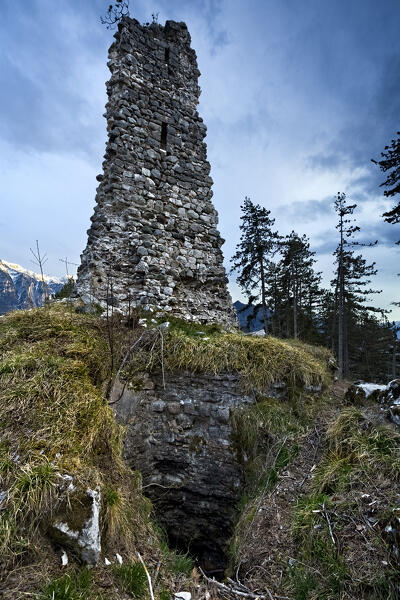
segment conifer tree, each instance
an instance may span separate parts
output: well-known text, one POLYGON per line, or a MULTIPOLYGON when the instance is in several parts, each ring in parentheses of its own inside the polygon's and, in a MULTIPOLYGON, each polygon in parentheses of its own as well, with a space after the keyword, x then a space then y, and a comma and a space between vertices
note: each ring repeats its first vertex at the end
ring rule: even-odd
MULTIPOLYGON (((375 164, 378 164, 382 172, 389 172, 388 176, 381 186, 387 188, 384 192, 385 197, 391 197, 398 196, 397 204, 393 208, 382 215, 387 222, 393 224, 400 224, 400 130, 396 133, 399 137, 391 141, 391 145, 385 147, 385 151, 381 154, 382 158, 380 161, 372 160, 375 164)), ((400 306, 400 301, 392 303, 395 305, 400 306)), ((400 239, 395 243, 400 245, 400 239)))
POLYGON ((276 263, 270 263, 268 267, 269 274, 267 278, 269 284, 267 290, 267 297, 272 310, 271 324, 274 334, 280 337, 300 337, 304 340, 315 342, 319 341, 316 326, 316 309, 319 303, 322 292, 320 288, 321 274, 314 271, 315 253, 311 251, 308 238, 304 235, 300 237, 296 232, 293 231, 280 242, 280 260, 276 263))
POLYGON ((370 278, 377 273, 374 263, 370 264, 360 255, 354 255, 354 246, 374 246, 377 242, 362 244, 354 239, 354 235, 361 229, 352 223, 356 221, 347 217, 352 216, 357 205, 351 205, 347 204, 345 193, 338 193, 334 206, 339 218, 336 227, 339 231, 339 243, 334 253, 337 266, 337 274, 335 279, 332 283, 337 294, 338 338, 337 352, 339 371, 339 378, 347 375, 349 371, 349 336, 350 328, 360 322, 360 317, 365 311, 380 312, 380 310, 370 306, 365 307, 365 303, 369 295, 380 291, 366 288, 371 282, 370 278))
POLYGON ((277 251, 279 239, 278 233, 272 229, 276 220, 270 217, 270 210, 253 203, 250 198, 245 197, 244 203, 241 207, 242 212, 240 229, 242 233, 234 255, 231 260, 233 264, 231 272, 238 272, 237 282, 243 291, 247 294, 249 305, 256 300, 261 300, 257 307, 262 309, 262 313, 265 335, 268 335, 268 315, 266 293, 268 263, 277 251))
MULTIPOLYGON (((383 194, 387 197, 391 197, 398 196, 397 204, 389 211, 386 212, 382 215, 386 221, 392 224, 400 224, 400 131, 397 132, 398 138, 391 141, 391 145, 385 147, 385 151, 381 153, 382 159, 378 161, 372 160, 375 164, 378 164, 382 172, 389 172, 386 179, 381 185, 381 186, 386 188, 383 194)), ((400 244, 400 239, 395 243, 400 244)))
POLYGON ((312 325, 313 315, 313 309, 316 296, 319 295, 319 285, 321 277, 320 273, 315 273, 313 266, 315 262, 315 252, 310 251, 310 244, 306 235, 300 237, 296 232, 292 231, 281 244, 283 256, 280 265, 287 292, 288 305, 290 305, 292 316, 292 327, 287 327, 288 332, 290 329, 294 338, 298 338, 300 321, 304 321, 308 315, 309 319, 308 327, 312 325))

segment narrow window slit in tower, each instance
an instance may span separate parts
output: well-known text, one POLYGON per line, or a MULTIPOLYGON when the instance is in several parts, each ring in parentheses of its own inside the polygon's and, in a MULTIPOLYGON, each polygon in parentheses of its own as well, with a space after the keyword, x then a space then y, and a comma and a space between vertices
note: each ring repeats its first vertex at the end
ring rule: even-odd
POLYGON ((170 50, 167 46, 165 49, 164 60, 166 64, 169 64, 170 56, 170 50))
POLYGON ((163 122, 161 126, 161 149, 165 151, 166 151, 167 147, 167 123, 163 122))

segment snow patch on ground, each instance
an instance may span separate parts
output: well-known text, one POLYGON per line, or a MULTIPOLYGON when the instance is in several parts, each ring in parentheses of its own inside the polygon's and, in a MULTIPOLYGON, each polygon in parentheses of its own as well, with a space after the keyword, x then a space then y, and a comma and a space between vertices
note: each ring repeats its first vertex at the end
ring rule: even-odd
POLYGON ((82 559, 89 564, 97 564, 101 549, 100 522, 99 516, 100 514, 100 507, 101 495, 99 489, 94 490, 88 489, 87 492, 92 498, 92 515, 85 524, 78 541, 79 545, 82 547, 82 559))
POLYGON ((388 386, 381 384, 365 383, 361 383, 363 384, 357 384, 356 388, 357 387, 363 389, 364 392, 367 399, 374 391, 380 390, 378 391, 384 391, 389 388, 388 387, 388 386))

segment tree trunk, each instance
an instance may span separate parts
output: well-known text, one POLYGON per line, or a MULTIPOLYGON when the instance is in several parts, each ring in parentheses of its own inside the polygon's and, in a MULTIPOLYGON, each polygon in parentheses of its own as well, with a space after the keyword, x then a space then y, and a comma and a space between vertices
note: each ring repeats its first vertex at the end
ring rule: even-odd
POLYGON ((293 335, 294 339, 297 339, 297 290, 295 272, 293 261, 291 266, 292 276, 292 281, 293 303, 293 335))
POLYGON ((264 272, 264 266, 262 256, 260 259, 260 268, 261 280, 262 302, 263 317, 264 323, 264 328, 265 336, 269 335, 268 334, 267 308, 266 303, 265 283, 264 272))
POLYGON ((336 321, 336 317, 338 313, 338 292, 339 282, 337 277, 335 289, 334 300, 332 316, 331 340, 331 351, 334 355, 335 353, 335 345, 336 321))
POLYGON ((338 272, 339 284, 339 291, 338 330, 338 376, 342 379, 344 375, 344 276, 343 253, 343 218, 341 215, 340 228, 340 239, 338 272))

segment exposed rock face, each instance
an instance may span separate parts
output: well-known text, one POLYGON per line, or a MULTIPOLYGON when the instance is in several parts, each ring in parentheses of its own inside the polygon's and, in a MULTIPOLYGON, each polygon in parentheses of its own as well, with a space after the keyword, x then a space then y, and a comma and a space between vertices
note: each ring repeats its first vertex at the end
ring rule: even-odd
POLYGON ((61 508, 51 524, 49 528, 49 534, 60 546, 70 548, 80 559, 84 563, 93 566, 97 564, 101 551, 100 518, 100 513, 101 497, 99 489, 94 490, 90 489, 77 491, 71 483, 72 491, 66 501, 61 502, 61 508))
POLYGON ((44 284, 40 275, 25 269, 19 265, 0 260, 0 315, 13 310, 34 308, 43 305, 47 296, 52 296, 63 287, 63 282, 56 278, 45 276, 44 284))
MULTIPOLYGON (((227 545, 232 532, 243 481, 243 467, 237 456, 237 451, 233 440, 230 416, 232 409, 254 401, 254 397, 244 395, 239 386, 238 376, 226 374, 216 375, 195 375, 188 373, 167 377, 164 389, 162 380, 158 375, 145 383, 146 390, 135 392, 126 389, 114 405, 118 420, 127 425, 124 454, 130 466, 141 471, 146 494, 152 500, 159 520, 165 527, 172 543, 198 557, 205 570, 223 572, 225 566, 227 545)), ((119 398, 121 390, 115 390, 114 400, 119 398)))
POLYGON ((165 27, 154 23, 145 27, 133 19, 125 18, 120 24, 109 52, 111 78, 107 84, 108 98, 105 115, 108 123, 108 141, 103 165, 104 175, 98 176, 97 203, 78 275, 77 287, 84 300, 108 301, 123 308, 129 304, 172 312, 187 319, 203 322, 217 322, 230 326, 236 322, 228 289, 221 248, 223 242, 217 229, 218 217, 211 201, 212 196, 210 172, 204 140, 206 128, 196 109, 200 93, 196 55, 190 44, 190 36, 184 23, 167 21, 165 27))

